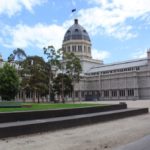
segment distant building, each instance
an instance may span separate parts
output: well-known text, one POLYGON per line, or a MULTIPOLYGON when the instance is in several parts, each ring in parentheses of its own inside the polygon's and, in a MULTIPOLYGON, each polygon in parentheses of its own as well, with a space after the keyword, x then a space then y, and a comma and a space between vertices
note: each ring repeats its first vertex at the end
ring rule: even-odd
POLYGON ((75 85, 75 95, 76 99, 87 100, 118 100, 123 99, 121 100, 134 99, 132 100, 141 99, 150 99, 150 50, 147 51, 147 58, 140 59, 120 62, 118 63, 114 63, 105 65, 102 61, 98 60, 92 59, 91 52, 91 41, 89 36, 86 30, 79 24, 77 19, 75 19, 74 24, 66 31, 63 42, 62 47, 65 52, 72 52, 80 58, 83 69, 83 73, 82 73, 80 82, 75 85))

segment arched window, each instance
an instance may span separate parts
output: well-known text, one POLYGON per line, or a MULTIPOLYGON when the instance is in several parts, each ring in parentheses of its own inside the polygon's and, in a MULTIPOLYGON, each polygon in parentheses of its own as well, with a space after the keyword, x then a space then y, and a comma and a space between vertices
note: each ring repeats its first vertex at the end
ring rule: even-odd
POLYGON ((86 30, 83 30, 84 33, 86 33, 86 30))
POLYGON ((72 32, 70 31, 69 29, 67 32, 68 34, 72 32))
POLYGON ((80 30, 76 29, 75 28, 75 32, 78 32, 80 30))

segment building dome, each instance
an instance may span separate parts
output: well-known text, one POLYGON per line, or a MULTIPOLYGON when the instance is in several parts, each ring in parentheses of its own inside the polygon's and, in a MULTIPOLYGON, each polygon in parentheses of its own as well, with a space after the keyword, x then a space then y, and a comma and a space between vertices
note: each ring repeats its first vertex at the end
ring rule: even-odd
POLYGON ((64 43, 65 41, 74 40, 85 40, 90 42, 90 38, 87 32, 82 26, 78 24, 78 20, 76 19, 75 18, 74 23, 66 32, 64 38, 64 43))
POLYGON ((91 58, 91 41, 89 36, 86 30, 82 26, 78 24, 78 20, 76 19, 75 18, 74 23, 66 32, 64 36, 64 38, 62 46, 63 51, 68 53, 72 52, 78 57, 82 59, 83 58, 91 58))

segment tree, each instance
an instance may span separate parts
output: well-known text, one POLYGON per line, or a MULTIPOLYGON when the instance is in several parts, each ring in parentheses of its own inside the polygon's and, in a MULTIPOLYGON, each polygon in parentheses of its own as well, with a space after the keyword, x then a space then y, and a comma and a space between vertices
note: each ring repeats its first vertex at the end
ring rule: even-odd
POLYGON ((24 50, 20 48, 18 48, 14 50, 12 54, 10 54, 10 56, 8 58, 8 62, 14 61, 16 59, 16 62, 24 61, 22 60, 25 59, 27 56, 24 50), (16 58, 16 57, 17 57, 18 58, 16 58))
POLYGON ((10 54, 9 58, 8 56, 8 61, 9 63, 13 63, 14 66, 17 67, 17 71, 19 75, 20 72, 21 67, 20 69, 20 67, 23 61, 23 60, 27 58, 27 56, 24 50, 20 48, 18 48, 14 50, 12 54, 10 54))
POLYGON ((2 100, 7 100, 9 101, 15 99, 15 97, 17 94, 19 90, 19 75, 18 77, 17 72, 15 68, 6 63, 7 64, 4 64, 3 68, 0 68, 0 93, 2 100))
POLYGON ((60 53, 59 49, 57 52, 53 46, 48 46, 46 49, 44 46, 43 51, 44 49, 44 54, 47 55, 48 63, 47 63, 49 67, 48 66, 49 82, 48 81, 49 89, 49 101, 51 101, 51 96, 53 92, 52 85, 54 74, 54 72, 58 71, 56 70, 59 69, 61 65, 60 64, 60 60, 59 62, 60 57, 60 53))
POLYGON ((23 61, 22 65, 22 69, 23 68, 21 72, 22 80, 21 85, 24 90, 32 92, 34 96, 34 100, 35 99, 35 95, 39 96, 38 97, 38 102, 40 102, 39 98, 48 94, 48 74, 47 65, 45 61, 44 61, 42 57, 36 56, 32 56, 34 57, 27 57, 27 59, 23 61))
POLYGON ((60 74, 62 73, 58 74, 56 78, 54 79, 53 83, 53 87, 54 91, 57 95, 61 96, 63 103, 65 103, 65 101, 64 96, 65 96, 72 92, 73 88, 72 83, 70 77, 66 74, 60 74))
POLYGON ((76 82, 79 82, 80 78, 80 74, 82 71, 82 67, 80 63, 80 59, 76 56, 75 55, 74 53, 65 53, 64 56, 64 58, 66 62, 66 72, 69 76, 72 82, 73 86, 73 102, 74 100, 74 87, 76 82))

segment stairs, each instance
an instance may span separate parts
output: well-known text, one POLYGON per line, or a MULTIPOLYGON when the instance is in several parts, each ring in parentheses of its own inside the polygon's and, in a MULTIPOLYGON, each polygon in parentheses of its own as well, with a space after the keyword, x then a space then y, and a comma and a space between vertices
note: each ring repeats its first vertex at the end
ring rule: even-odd
MULTIPOLYGON (((16 136, 28 134, 43 132, 50 131, 72 127, 80 126, 83 125, 87 125, 91 124, 96 123, 113 120, 128 117, 148 113, 148 108, 136 108, 130 109, 124 107, 117 109, 117 108, 114 110, 108 109, 107 112, 105 108, 103 112, 101 110, 97 111, 98 109, 91 109, 93 110, 97 110, 90 113, 86 112, 83 108, 77 108, 78 111, 75 111, 76 113, 72 113, 71 115, 64 115, 62 114, 57 116, 53 116, 45 118, 46 117, 42 118, 34 115, 35 118, 30 119, 28 120, 23 118, 20 120, 15 120, 10 122, 9 120, 7 121, 1 121, 0 125, 0 138, 3 138, 16 136), (80 114, 77 113, 79 111, 83 112, 80 114)), ((2 114, 1 112, 0 116, 0 118, 2 114)), ((118 104, 121 105, 125 105, 123 104, 118 104)), ((31 113, 35 113, 34 111, 31 113)), ((68 111, 67 109, 64 110, 68 111)), ((11 115, 11 113, 8 114, 11 115)))

